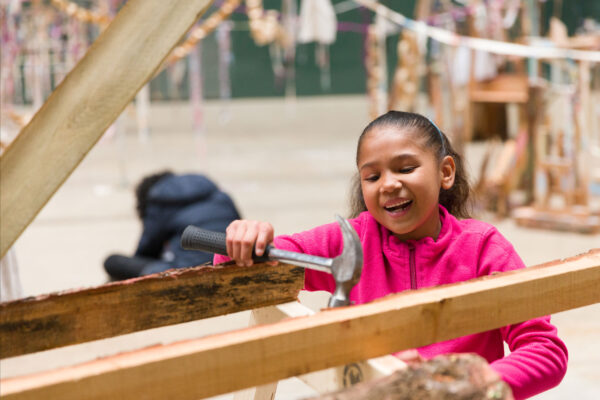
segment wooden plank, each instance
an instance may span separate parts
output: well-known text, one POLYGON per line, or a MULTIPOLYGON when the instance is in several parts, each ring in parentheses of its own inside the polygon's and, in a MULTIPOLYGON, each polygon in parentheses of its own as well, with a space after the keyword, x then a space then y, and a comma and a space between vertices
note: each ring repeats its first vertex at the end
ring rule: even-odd
POLYGON ((140 89, 154 74, 161 63, 198 18, 211 4, 212 0, 131 0, 126 3, 114 20, 97 39, 86 54, 55 90, 29 123, 7 149, 0 159, 0 212, 1 228, 0 257, 4 255, 18 237, 140 89))
POLYGON ((239 267, 233 265, 225 267, 201 267, 171 270, 161 273, 87 289, 53 294, 19 300, 0 304, 0 358, 4 358, 128 333, 163 326, 191 321, 295 300, 303 285, 303 268, 280 264, 276 267, 260 264, 249 268, 239 267))
POLYGON ((126 353, 73 367, 0 381, 0 394, 5 399, 78 399, 133 398, 161 399, 166 398, 195 399, 232 391, 343 364, 374 357, 520 322, 531 318, 600 302, 600 248, 586 254, 566 260, 446 286, 393 295, 368 304, 332 309, 313 316, 301 317, 229 333, 126 353))

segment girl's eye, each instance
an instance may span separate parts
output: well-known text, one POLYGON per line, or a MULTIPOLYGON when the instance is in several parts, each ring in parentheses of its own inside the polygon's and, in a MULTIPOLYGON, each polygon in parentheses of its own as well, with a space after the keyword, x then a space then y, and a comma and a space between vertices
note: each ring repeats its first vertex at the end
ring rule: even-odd
POLYGON ((364 180, 370 182, 378 181, 376 180, 380 177, 377 175, 370 175, 366 177, 365 176, 364 180))
POLYGON ((405 167, 400 169, 399 172, 405 174, 409 173, 415 170, 417 168, 414 166, 410 166, 412 167, 405 167))

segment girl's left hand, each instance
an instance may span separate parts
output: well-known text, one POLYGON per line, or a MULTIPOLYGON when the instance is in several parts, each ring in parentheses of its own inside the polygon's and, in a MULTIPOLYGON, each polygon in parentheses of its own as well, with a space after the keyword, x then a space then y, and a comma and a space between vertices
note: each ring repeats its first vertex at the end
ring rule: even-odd
POLYGON ((410 350, 406 350, 393 354, 402 361, 409 365, 413 364, 417 364, 424 361, 424 358, 420 355, 416 349, 408 349, 410 350))

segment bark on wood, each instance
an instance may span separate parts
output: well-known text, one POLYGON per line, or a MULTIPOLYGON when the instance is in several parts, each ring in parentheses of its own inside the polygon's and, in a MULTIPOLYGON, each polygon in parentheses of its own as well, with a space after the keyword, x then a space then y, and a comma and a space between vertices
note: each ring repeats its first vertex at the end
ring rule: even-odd
POLYGON ((486 400, 490 399, 507 400, 513 400, 511 389, 489 366, 485 359, 477 355, 471 354, 450 354, 436 357, 418 364, 412 365, 389 376, 371 381, 363 382, 349 388, 333 393, 311 399, 312 400, 467 400, 486 400))
POLYGON ((328 310, 312 316, 295 318, 276 323, 178 343, 135 351, 68 368, 0 381, 0 395, 4 399, 63 399, 145 398, 150 399, 176 398, 181 400, 208 397, 344 364, 392 353, 516 323, 536 317, 600 302, 600 249, 584 255, 539 266, 487 277, 473 281, 393 295, 371 303, 328 310))
POLYGON ((37 113, 0 158, 0 213, 1 227, 0 258, 4 255, 25 228, 67 178, 106 130, 133 98, 138 91, 152 76, 165 58, 210 4, 212 0, 132 0, 127 3, 104 32, 100 35, 86 54, 60 84, 37 113))
POLYGON ((196 320, 295 300, 303 284, 303 268, 282 264, 275 266, 259 264, 249 268, 238 267, 233 265, 222 267, 202 267, 174 270, 121 282, 117 282, 94 288, 40 296, 0 304, 0 358, 4 358, 128 333, 152 328, 196 320))

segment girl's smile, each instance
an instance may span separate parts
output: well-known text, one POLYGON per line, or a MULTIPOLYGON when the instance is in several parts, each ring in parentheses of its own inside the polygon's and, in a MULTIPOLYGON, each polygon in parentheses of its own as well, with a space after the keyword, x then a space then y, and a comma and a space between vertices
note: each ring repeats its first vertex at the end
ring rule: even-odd
POLYGON ((358 165, 363 196, 367 208, 377 221, 390 230, 402 240, 417 239, 429 236, 436 239, 440 229, 440 224, 438 203, 440 188, 448 189, 453 185, 455 168, 452 157, 445 157, 440 163, 433 151, 424 147, 424 141, 409 130, 391 126, 375 127, 364 137, 360 146, 358 165))

